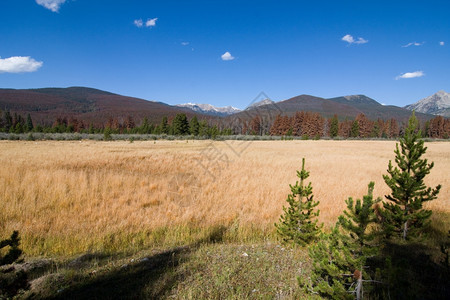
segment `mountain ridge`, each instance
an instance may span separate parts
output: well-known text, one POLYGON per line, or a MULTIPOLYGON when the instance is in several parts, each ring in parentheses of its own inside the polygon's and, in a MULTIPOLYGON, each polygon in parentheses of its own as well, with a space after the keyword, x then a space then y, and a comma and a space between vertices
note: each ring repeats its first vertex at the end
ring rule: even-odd
MULTIPOLYGON (((301 95, 277 102, 265 99, 251 105, 242 111, 230 106, 220 108, 207 104, 200 105, 191 103, 176 106, 160 102, 125 96, 97 89, 84 87, 70 87, 66 88, 16 89, 0 89, 0 109, 13 111, 22 114, 30 113, 35 121, 45 124, 52 124, 57 117, 63 116, 77 118, 87 123, 92 123, 102 125, 112 118, 122 120, 131 115, 138 125, 145 117, 153 124, 159 123, 164 116, 173 117, 179 113, 184 113, 189 117, 197 116, 204 119, 226 119, 232 116, 236 119, 247 120, 253 118, 255 114, 268 115, 272 117, 277 114, 292 115, 299 111, 307 111, 319 113, 323 116, 328 118, 336 114, 340 119, 353 118, 362 113, 370 119, 375 120, 379 118, 385 120, 393 118, 402 122, 407 120, 411 113, 408 109, 395 106, 382 105, 375 100, 363 95, 351 95, 332 98, 327 99, 310 95, 301 95), (194 105, 197 111, 193 110, 194 105)), ((433 119, 433 115, 417 112, 418 119, 425 120, 433 119)))
POLYGON ((445 92, 444 90, 441 90, 436 93, 432 95, 422 99, 412 104, 406 106, 403 108, 410 110, 410 111, 414 110, 417 112, 426 113, 434 115, 440 115, 446 117, 450 117, 450 94, 445 92))

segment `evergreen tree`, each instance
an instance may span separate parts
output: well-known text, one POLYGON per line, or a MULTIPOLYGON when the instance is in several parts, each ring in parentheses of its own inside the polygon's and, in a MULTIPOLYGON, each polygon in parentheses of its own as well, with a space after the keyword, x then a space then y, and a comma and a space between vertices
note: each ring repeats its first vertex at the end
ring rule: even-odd
POLYGON ((144 134, 146 134, 151 133, 150 126, 149 121, 148 123, 148 119, 149 118, 145 117, 142 124, 139 129, 139 133, 144 134))
POLYGON ((204 120, 203 120, 199 122, 199 136, 203 136, 204 137, 209 135, 209 128, 207 122, 204 120))
POLYGON ((208 133, 207 135, 213 139, 214 139, 218 136, 220 132, 216 125, 213 126, 208 129, 208 133))
POLYGON ((373 200, 374 181, 368 184, 368 193, 363 197, 362 201, 358 198, 355 203, 351 197, 346 200, 347 208, 341 216, 330 234, 326 235, 322 235, 320 241, 311 247, 309 253, 313 263, 313 268, 310 282, 306 284, 299 279, 300 284, 304 286, 307 292, 318 294, 321 296, 336 299, 361 299, 363 292, 363 284, 369 282, 375 270, 370 270, 367 265, 367 259, 377 253, 378 249, 373 243, 376 236, 375 231, 369 227, 377 221, 374 205, 382 199, 373 200))
POLYGON ((4 130, 4 126, 3 113, 1 109, 0 110, 0 131, 3 131, 4 130))
POLYGON ((300 182, 297 181, 295 185, 290 185, 291 191, 286 200, 288 203, 288 207, 283 207, 284 215, 280 215, 279 224, 275 224, 278 233, 285 242, 291 242, 304 246, 317 239, 323 225, 318 226, 317 224, 318 220, 316 219, 319 215, 319 210, 314 210, 319 203, 319 201, 314 201, 311 183, 306 186, 304 180, 309 177, 309 173, 305 169, 305 160, 303 157, 301 171, 297 171, 297 175, 300 179, 300 182))
POLYGON ((111 141, 112 139, 111 132, 112 132, 111 128, 107 127, 104 129, 104 133, 103 131, 104 135, 103 140, 106 141, 111 141))
POLYGON ((198 120, 196 116, 195 116, 191 119, 190 124, 190 134, 195 136, 199 135, 199 124, 198 120))
POLYGON ((352 123, 351 132, 351 137, 359 137, 360 133, 360 129, 359 124, 357 120, 356 120, 352 123))
POLYGON ((9 132, 9 131, 13 124, 11 115, 9 111, 5 109, 3 118, 4 124, 5 132, 9 132))
POLYGON ((339 125, 339 121, 337 115, 334 115, 330 122, 330 127, 329 131, 330 133, 330 137, 337 137, 338 135, 339 125))
POLYGON ((90 134, 94 134, 95 132, 94 127, 92 123, 89 124, 88 133, 90 134))
POLYGON ((178 113, 180 114, 177 114, 172 123, 173 130, 173 134, 176 135, 185 135, 189 133, 189 123, 187 119, 186 114, 182 113, 178 113))
POLYGON ((349 286, 354 282, 354 276, 352 270, 354 265, 358 265, 356 261, 352 259, 352 253, 348 247, 349 243, 349 238, 341 233, 337 224, 329 234, 322 233, 319 238, 319 242, 311 245, 309 249, 309 255, 312 261, 312 271, 308 283, 303 277, 298 277, 298 282, 304 289, 306 293, 320 296, 320 298, 341 299, 354 299, 353 295, 348 290, 349 286))
POLYGON ((169 132, 169 128, 168 119, 165 115, 162 120, 160 125, 161 133, 164 134, 168 134, 169 132))
POLYGON ((24 127, 22 122, 17 122, 15 126, 13 127, 11 127, 10 132, 14 133, 19 134, 24 132, 24 127))
POLYGON ((426 159, 421 158, 427 149, 424 145, 424 141, 420 138, 421 134, 417 129, 418 127, 418 122, 414 112, 410 118, 404 135, 400 140, 400 149, 398 143, 396 144, 395 157, 396 166, 395 168, 389 160, 388 171, 388 175, 383 175, 384 180, 391 190, 391 194, 385 196, 388 201, 383 203, 384 210, 381 211, 385 232, 388 237, 397 232, 403 239, 407 239, 409 234, 413 234, 426 224, 433 211, 423 209, 423 203, 429 201, 436 199, 442 185, 438 185, 433 189, 425 185, 424 178, 435 165, 432 161, 429 165, 426 159))

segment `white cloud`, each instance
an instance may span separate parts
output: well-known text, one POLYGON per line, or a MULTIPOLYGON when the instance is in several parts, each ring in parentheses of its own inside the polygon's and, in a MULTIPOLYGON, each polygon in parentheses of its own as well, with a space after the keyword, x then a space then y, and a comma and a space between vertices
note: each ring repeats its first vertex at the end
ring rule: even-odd
POLYGON ((368 40, 364 40, 366 39, 359 37, 356 41, 353 36, 349 34, 348 34, 343 37, 342 38, 341 40, 349 43, 350 44, 363 44, 368 43, 368 40))
POLYGON ((227 51, 227 52, 224 53, 221 57, 222 60, 227 61, 233 60, 236 58, 234 57, 230 54, 231 53, 227 51))
POLYGON ((410 43, 409 43, 405 45, 401 46, 404 47, 417 46, 421 46, 425 43, 424 42, 420 43, 416 42, 412 42, 410 43))
POLYGON ((446 42, 443 41, 439 42, 440 47, 441 46, 444 46, 446 44, 444 43, 446 42))
POLYGON ((401 79, 405 79, 416 78, 421 77, 425 75, 423 71, 416 71, 414 72, 408 72, 398 76, 394 79, 398 80, 401 79))
POLYGON ((144 23, 145 22, 141 19, 138 19, 134 20, 134 25, 139 28, 145 27, 152 27, 156 26, 156 22, 158 19, 159 18, 155 18, 151 19, 146 19, 148 20, 144 23))
POLYGON ((182 47, 183 46, 185 46, 189 45, 189 42, 181 42, 182 47))
POLYGON ((58 12, 60 8, 60 6, 66 2, 66 0, 36 0, 36 3, 54 12, 58 12))
POLYGON ((139 28, 143 27, 143 23, 142 19, 138 19, 134 20, 134 25, 138 27, 139 28))
POLYGON ((152 27, 156 25, 156 20, 157 22, 158 18, 154 18, 152 19, 148 19, 145 24, 146 27, 152 27))
POLYGON ((38 70, 43 64, 43 62, 39 62, 28 56, 27 57, 19 56, 13 56, 13 57, 2 59, 0 57, 0 73, 16 73, 33 72, 38 70))

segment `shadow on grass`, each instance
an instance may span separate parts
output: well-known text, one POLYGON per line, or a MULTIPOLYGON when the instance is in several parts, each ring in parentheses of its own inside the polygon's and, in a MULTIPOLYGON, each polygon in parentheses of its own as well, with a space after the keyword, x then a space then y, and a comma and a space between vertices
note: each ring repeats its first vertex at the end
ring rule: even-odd
MULTIPOLYGON (((450 267, 443 251, 438 245, 426 245, 422 243, 416 243, 388 242, 383 249, 381 258, 385 261, 379 261, 379 266, 384 267, 384 281, 390 284, 381 286, 380 298, 385 299, 450 299, 450 267)), ((441 235, 435 242, 444 246, 445 237, 441 231, 436 231, 433 236, 436 238, 441 235)), ((448 241, 445 242, 448 246, 448 241)))
POLYGON ((179 280, 182 280, 182 274, 177 273, 177 267, 187 261, 191 252, 196 250, 201 244, 208 243, 216 243, 221 242, 226 229, 224 226, 218 226, 206 237, 190 245, 176 248, 148 257, 143 258, 138 262, 123 266, 110 272, 90 278, 91 277, 84 278, 77 284, 71 286, 55 295, 50 297, 45 297, 48 299, 159 299, 167 295, 179 280))

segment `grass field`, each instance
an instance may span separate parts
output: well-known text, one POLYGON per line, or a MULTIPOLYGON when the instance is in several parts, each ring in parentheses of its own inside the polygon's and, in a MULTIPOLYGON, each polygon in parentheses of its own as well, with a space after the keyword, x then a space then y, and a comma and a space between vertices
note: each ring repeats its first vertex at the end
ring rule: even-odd
MULTIPOLYGON (((300 169, 301 158, 305 157, 316 199, 320 201, 320 219, 327 226, 333 225, 345 206, 344 200, 350 196, 360 197, 366 192, 369 181, 375 181, 375 195, 382 196, 389 192, 381 176, 386 173, 388 161, 394 158, 395 141, 255 141, 251 142, 231 141, 214 142, 208 141, 105 142, 86 141, 66 142, 34 142, 0 141, 0 231, 6 234, 14 230, 20 230, 24 252, 31 256, 71 255, 93 251, 114 252, 135 251, 156 245, 160 247, 185 245, 206 237, 218 226, 223 225, 227 228, 223 238, 228 241, 240 243, 270 240, 274 237, 274 224, 280 216, 290 185, 296 182, 296 170, 300 169)), ((450 142, 429 142, 426 157, 436 165, 427 178, 427 185, 443 184, 439 198, 428 205, 435 212, 433 219, 445 228, 449 228, 450 142)))

